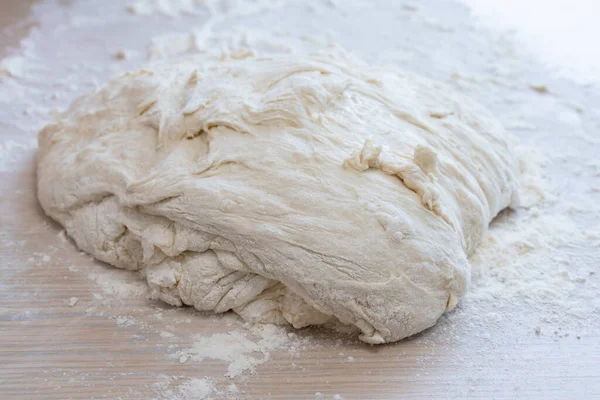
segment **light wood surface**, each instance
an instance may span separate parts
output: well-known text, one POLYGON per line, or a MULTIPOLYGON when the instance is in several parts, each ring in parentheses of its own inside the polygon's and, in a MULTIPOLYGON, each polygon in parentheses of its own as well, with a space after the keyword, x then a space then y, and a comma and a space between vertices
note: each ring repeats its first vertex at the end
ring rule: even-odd
MULTIPOLYGON (((189 378, 210 377, 221 389, 233 381, 243 392, 231 398, 256 399, 332 399, 337 394, 344 399, 429 399, 433 398, 512 399, 600 399, 600 338, 596 330, 581 338, 548 333, 536 334, 526 315, 516 316, 521 310, 508 309, 498 310, 497 318, 490 322, 462 315, 460 308, 430 330, 396 344, 375 347, 345 340, 326 339, 327 333, 303 330, 298 334, 314 343, 294 354, 287 350, 273 351, 269 361, 259 366, 254 374, 247 373, 231 380, 224 377, 227 363, 213 360, 183 363, 169 356, 169 345, 190 346, 194 335, 240 329, 228 320, 199 313, 187 308, 177 309, 143 297, 122 299, 108 296, 89 275, 110 268, 80 253, 71 242, 61 239, 59 226, 45 217, 35 198, 35 151, 31 151, 12 164, 10 169, 0 173, 0 398, 39 399, 77 398, 160 398, 165 392, 156 389, 161 374, 189 378), (119 315, 136 319, 133 327, 117 323, 119 315), (174 339, 161 337, 162 330, 175 333, 174 339), (67 304, 71 297, 78 297, 78 303, 72 307, 67 304)), ((0 4, 1 23, 6 25, 27 18, 27 1, 5 1, 0 4)), ((3 39, 2 48, 15 45, 17 36, 26 34, 29 25, 25 24, 3 39)), ((23 132, 6 131, 6 121, 0 121, 1 137, 16 137, 23 132)))

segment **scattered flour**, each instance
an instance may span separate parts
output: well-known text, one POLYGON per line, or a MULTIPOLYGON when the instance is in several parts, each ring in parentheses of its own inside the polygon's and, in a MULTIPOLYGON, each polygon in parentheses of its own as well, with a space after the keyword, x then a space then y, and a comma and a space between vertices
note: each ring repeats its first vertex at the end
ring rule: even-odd
POLYGON ((215 390, 214 384, 208 379, 193 378, 188 380, 179 386, 175 395, 172 399, 174 400, 179 399, 208 399, 215 390))
POLYGON ((94 267, 88 275, 89 279, 99 286, 106 295, 117 298, 143 297, 148 295, 148 287, 144 279, 136 272, 116 269, 103 266, 94 265, 94 267))
POLYGON ((24 155, 29 154, 34 150, 37 149, 37 139, 30 139, 23 141, 8 140, 4 142, 0 142, 0 172, 4 172, 13 171, 17 163, 24 155))
POLYGON ((172 18, 184 15, 196 15, 201 11, 202 7, 203 1, 193 0, 179 0, 175 1, 171 0, 138 0, 126 7, 128 12, 135 15, 144 15, 161 14, 172 18))
POLYGON ((231 393, 239 393, 240 391, 238 387, 233 383, 232 383, 227 386, 227 391, 231 393))
MULTIPOLYGON (((520 148, 519 156, 521 165, 521 207, 515 211, 504 211, 492 223, 486 237, 470 260, 472 267, 472 285, 461 306, 466 315, 481 315, 481 310, 494 305, 509 305, 512 309, 527 307, 536 314, 528 316, 542 323, 563 323, 568 320, 570 329, 587 329, 588 322, 600 317, 600 298, 596 295, 600 290, 597 281, 590 280, 596 273, 590 268, 581 268, 582 265, 591 265, 599 260, 597 252, 596 229, 583 230, 570 215, 570 209, 563 213, 556 203, 568 204, 560 200, 559 190, 543 176, 541 166, 546 165, 546 159, 533 149, 520 148)), ((581 211, 589 211, 589 206, 582 200, 581 211)), ((538 325, 534 330, 538 336, 542 330, 538 325)), ((460 317, 455 323, 461 324, 460 317)))
POLYGON ((155 399, 166 400, 196 400, 222 398, 222 392, 217 389, 214 381, 207 378, 194 378, 175 376, 169 376, 161 374, 157 376, 158 380, 152 385, 152 389, 157 396, 155 399))
POLYGON ((14 55, 14 56, 3 58, 0 62, 0 82, 5 79, 10 78, 16 79, 24 77, 32 68, 32 65, 26 57, 19 55, 14 55))
MULTIPOLYGON (((255 368, 269 360, 270 356, 270 351, 290 346, 291 338, 297 338, 296 334, 288 334, 286 328, 268 324, 251 326, 249 331, 236 330, 225 333, 219 333, 208 336, 196 335, 192 347, 177 351, 172 357, 178 359, 182 364, 189 360, 199 362, 205 359, 221 360, 228 363, 226 377, 236 377, 245 372, 255 372, 255 368)), ((308 341, 300 341, 302 345, 306 345, 308 341)))
POLYGON ((496 298, 513 298, 536 304, 562 306, 571 298, 570 294, 584 278, 569 272, 569 259, 560 256, 562 248, 582 239, 581 234, 570 219, 545 216, 532 217, 517 224, 515 215, 505 214, 499 218, 472 259, 472 287, 470 293, 472 299, 492 301, 496 298))
POLYGON ((545 203, 549 204, 556 201, 556 197, 553 193, 553 189, 544 177, 541 167, 548 162, 547 158, 543 156, 540 152, 530 147, 517 145, 514 150, 519 164, 520 174, 519 178, 520 190, 520 207, 527 209, 535 206, 539 206, 545 203))
POLYGON ((123 327, 131 327, 136 325, 137 321, 133 317, 127 316, 117 316, 115 317, 111 317, 111 319, 115 319, 118 326, 123 327))

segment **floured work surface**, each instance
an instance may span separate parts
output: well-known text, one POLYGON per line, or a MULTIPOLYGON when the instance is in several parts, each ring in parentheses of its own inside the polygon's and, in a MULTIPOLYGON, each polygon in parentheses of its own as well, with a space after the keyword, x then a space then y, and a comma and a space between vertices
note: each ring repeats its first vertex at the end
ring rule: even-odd
POLYGON ((0 68, 0 307, 0 398, 203 398, 376 399, 450 397, 463 398, 590 398, 600 395, 600 342, 598 328, 599 237, 597 204, 600 196, 600 166, 596 160, 600 116, 593 111, 600 102, 596 86, 581 87, 565 79, 553 78, 506 34, 487 32, 473 22, 462 5, 449 3, 439 8, 439 2, 379 2, 379 9, 356 2, 207 2, 201 6, 192 1, 162 2, 136 1, 106 6, 105 16, 98 16, 93 2, 76 1, 66 6, 47 2, 1 6, 8 29, 3 32, 0 68), (64 109, 73 99, 118 72, 131 69, 155 59, 191 52, 236 52, 243 48, 265 53, 298 52, 324 46, 334 41, 371 62, 395 64, 450 84, 488 106, 522 143, 524 208, 498 216, 480 250, 472 258, 472 289, 455 310, 441 319, 435 327, 394 345, 371 347, 344 336, 316 330, 294 331, 273 326, 246 326, 232 315, 214 316, 149 300, 144 280, 131 273, 103 265, 78 252, 59 227, 45 217, 34 199, 36 132, 48 121, 54 108, 64 109), (361 20, 378 21, 379 29, 375 31, 361 20))

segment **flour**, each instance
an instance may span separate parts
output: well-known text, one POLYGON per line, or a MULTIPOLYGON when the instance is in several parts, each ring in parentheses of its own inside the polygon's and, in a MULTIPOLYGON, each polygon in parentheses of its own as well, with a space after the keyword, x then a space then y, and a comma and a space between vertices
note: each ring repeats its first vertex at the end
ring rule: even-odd
POLYGON ((118 316, 114 318, 117 324, 121 327, 131 327, 136 325, 137 323, 136 319, 132 317, 128 316, 118 316))
POLYGON ((570 272, 570 260, 560 256, 561 249, 582 240, 581 234, 570 219, 544 216, 532 217, 524 220, 525 225, 517 225, 514 217, 510 215, 502 215, 497 223, 473 258, 473 284, 470 296, 474 299, 483 299, 491 301, 495 298, 513 298, 535 303, 541 301, 544 305, 563 306, 570 300, 572 291, 576 289, 578 283, 585 283, 585 276, 578 276, 570 272))
POLYGON ((326 399, 339 400, 343 400, 344 398, 339 394, 335 394, 332 396, 331 397, 321 392, 316 392, 314 396, 315 396, 315 399, 323 400, 326 399))
POLYGON ((556 200, 555 190, 551 184, 545 179, 541 168, 548 163, 547 157, 532 148, 516 146, 515 149, 519 165, 519 180, 520 190, 519 194, 520 202, 520 207, 526 209, 545 204, 553 204, 556 200))
POLYGON ((193 378, 185 382, 179 386, 176 393, 174 397, 170 398, 174 400, 181 399, 183 400, 188 399, 208 399, 215 390, 214 384, 210 380, 197 378, 193 378))
POLYGON ((239 393, 240 391, 240 389, 233 383, 232 383, 227 386, 227 391, 231 393, 239 393))
POLYGON ((156 399, 165 400, 196 400, 220 398, 223 392, 218 390, 214 381, 207 378, 193 378, 177 376, 169 376, 160 374, 157 378, 160 379, 151 386, 157 396, 156 399))
MULTIPOLYGON (((557 210, 553 205, 559 200, 554 187, 541 177, 538 171, 523 178, 528 182, 522 186, 524 198, 535 200, 515 212, 505 212, 494 221, 482 244, 471 259, 472 271, 472 286, 462 305, 462 309, 466 314, 457 316, 457 322, 470 315, 495 317, 492 304, 500 309, 510 307, 526 310, 532 320, 525 320, 524 323, 543 324, 531 328, 538 335, 551 334, 562 339, 570 334, 564 331, 587 332, 594 320, 600 316, 600 300, 597 295, 600 289, 594 268, 581 268, 592 259, 597 259, 598 242, 595 229, 583 231, 568 214, 557 210)), ((528 318, 520 314, 517 318, 528 318)))
POLYGON ((148 295, 148 287, 142 278, 136 272, 113 270, 102 266, 89 271, 88 278, 101 288, 104 294, 121 299, 132 297, 143 297, 148 295))
POLYGON ((137 0, 127 7, 127 11, 133 14, 142 15, 161 14, 172 18, 184 15, 197 15, 203 8, 205 1, 195 0, 178 0, 174 1, 170 0, 137 0))
POLYGON ((32 154, 33 150, 37 149, 37 141, 32 139, 31 140, 19 141, 8 140, 0 143, 0 172, 5 172, 14 171, 19 161, 21 161, 24 156, 32 154))
POLYGON ((311 343, 307 339, 303 340, 292 334, 290 335, 285 328, 267 324, 251 326, 249 330, 236 330, 225 333, 219 333, 208 336, 196 336, 192 347, 178 351, 171 355, 182 363, 190 361, 199 362, 205 359, 219 360, 227 362, 227 371, 224 376, 232 378, 247 372, 256 372, 256 367, 268 361, 270 357, 270 351, 286 348, 294 353, 298 347, 303 348, 311 343))
POLYGON ((28 71, 32 65, 27 58, 18 55, 16 56, 8 57, 0 60, 0 80, 10 78, 14 79, 21 78, 28 74, 31 71, 28 71))
POLYGON ((570 3, 566 0, 556 0, 543 4, 543 14, 540 9, 543 3, 531 1, 506 0, 502 2, 467 0, 461 0, 469 5, 473 12, 488 29, 504 29, 512 31, 514 36, 518 36, 527 47, 538 56, 554 70, 564 77, 583 84, 600 81, 600 60, 597 54, 588 50, 595 43, 593 38, 597 36, 597 21, 595 16, 598 11, 598 3, 594 1, 580 1, 576 7, 569 7, 570 3), (540 17, 539 23, 531 24, 529 18, 534 15, 540 17), (565 8, 570 10, 565 14, 565 8), (563 56, 569 53, 569 57, 563 56))
MULTIPOLYGON (((199 53, 217 55, 222 58, 246 52, 255 53, 264 52, 268 54, 291 53, 301 49, 307 50, 314 47, 307 47, 305 41, 311 41, 313 45, 318 43, 322 46, 331 43, 331 39, 326 40, 316 35, 304 35, 300 38, 281 32, 266 32, 262 30, 244 28, 242 29, 232 26, 224 33, 216 31, 216 27, 228 20, 235 18, 257 15, 280 8, 284 5, 285 1, 277 1, 233 2, 229 4, 212 0, 203 3, 209 15, 202 26, 187 33, 171 33, 157 36, 152 38, 147 46, 147 54, 150 59, 166 59, 181 55, 199 53)), ((168 4, 177 4, 177 2, 172 2, 168 4)))
POLYGON ((126 7, 127 11, 132 14, 141 15, 161 15, 173 18, 192 15, 196 16, 205 14, 210 17, 204 24, 204 28, 211 27, 227 18, 235 18, 255 14, 268 9, 273 9, 282 6, 286 2, 281 0, 257 0, 251 1, 231 0, 227 1, 211 0, 136 0, 126 7))

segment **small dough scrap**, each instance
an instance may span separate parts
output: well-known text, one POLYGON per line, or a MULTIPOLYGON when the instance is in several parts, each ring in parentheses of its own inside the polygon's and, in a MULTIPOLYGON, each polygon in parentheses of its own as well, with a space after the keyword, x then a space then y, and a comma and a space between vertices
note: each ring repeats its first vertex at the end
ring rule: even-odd
POLYGON ((235 311, 248 321, 290 324, 298 328, 310 325, 351 326, 360 329, 360 340, 373 344, 397 341, 432 326, 444 312, 455 307, 471 280, 468 256, 476 249, 491 220, 517 196, 517 164, 502 127, 482 106, 441 84, 407 72, 372 67, 335 47, 310 55, 222 57, 195 56, 159 62, 115 78, 97 92, 80 98, 55 122, 39 133, 38 197, 45 212, 60 223, 81 249, 114 266, 143 271, 154 296, 176 306, 187 305, 216 312, 235 311))

